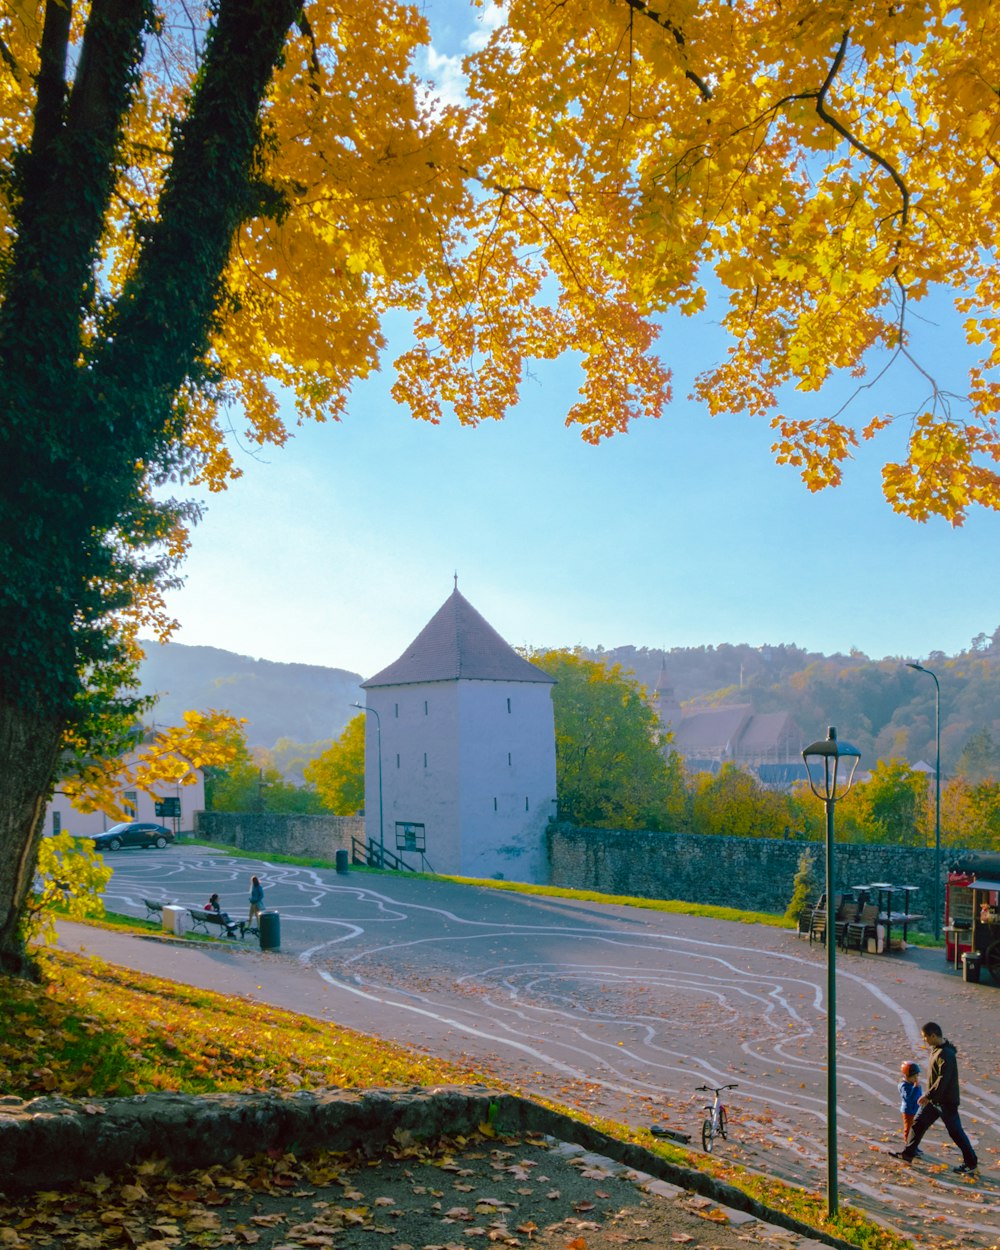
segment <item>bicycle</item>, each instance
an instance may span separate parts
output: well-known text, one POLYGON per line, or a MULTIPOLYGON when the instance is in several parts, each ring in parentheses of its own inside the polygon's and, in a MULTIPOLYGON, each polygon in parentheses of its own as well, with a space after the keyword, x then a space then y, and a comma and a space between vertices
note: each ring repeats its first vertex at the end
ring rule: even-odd
POLYGON ((726 1108, 720 1097, 721 1093, 727 1090, 739 1087, 736 1082, 719 1087, 711 1087, 706 1085, 695 1087, 699 1091, 709 1092, 713 1093, 713 1103, 704 1107, 707 1114, 702 1126, 702 1142, 703 1148, 707 1153, 712 1153, 715 1137, 727 1138, 727 1130, 728 1116, 726 1108))

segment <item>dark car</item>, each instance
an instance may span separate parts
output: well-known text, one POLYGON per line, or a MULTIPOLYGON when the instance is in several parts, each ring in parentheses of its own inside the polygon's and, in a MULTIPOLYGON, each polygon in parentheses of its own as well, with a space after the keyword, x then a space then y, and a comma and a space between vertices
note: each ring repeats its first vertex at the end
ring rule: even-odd
POLYGON ((113 851, 132 846, 161 848, 174 841, 174 834, 170 829, 157 823, 139 822, 124 822, 115 825, 101 834, 93 836, 94 849, 99 851, 106 850, 113 851))

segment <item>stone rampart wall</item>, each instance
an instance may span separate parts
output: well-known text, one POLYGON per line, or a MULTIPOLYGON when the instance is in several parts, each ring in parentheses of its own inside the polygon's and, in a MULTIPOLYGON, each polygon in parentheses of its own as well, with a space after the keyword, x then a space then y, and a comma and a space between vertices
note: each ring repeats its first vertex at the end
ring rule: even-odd
POLYGON ((271 853, 334 860, 336 851, 342 849, 351 851, 352 837, 363 843, 365 835, 365 819, 359 816, 343 817, 327 815, 240 814, 201 812, 195 814, 195 836, 257 854, 271 853))
MULTIPOLYGON (((804 848, 814 853, 816 881, 823 882, 825 846, 819 842, 648 832, 632 832, 586 829, 560 825, 549 828, 551 885, 641 897, 673 899, 775 913, 784 913, 791 896, 799 859, 804 848)), ((911 910, 929 916, 932 910, 934 849, 838 843, 835 850, 835 891, 878 881, 919 887, 912 897, 911 910)), ((942 855, 943 866, 949 862, 949 853, 942 855)), ((929 919, 918 927, 930 929, 929 919)))

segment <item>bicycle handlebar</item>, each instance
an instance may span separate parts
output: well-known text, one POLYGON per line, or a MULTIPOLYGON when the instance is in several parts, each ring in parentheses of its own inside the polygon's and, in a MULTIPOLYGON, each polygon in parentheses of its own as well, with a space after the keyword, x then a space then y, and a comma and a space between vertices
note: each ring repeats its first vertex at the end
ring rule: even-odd
POLYGON ((713 1087, 705 1085, 695 1087, 697 1091, 713 1092, 713 1093, 717 1094, 725 1090, 738 1087, 738 1083, 732 1083, 719 1087, 713 1087))

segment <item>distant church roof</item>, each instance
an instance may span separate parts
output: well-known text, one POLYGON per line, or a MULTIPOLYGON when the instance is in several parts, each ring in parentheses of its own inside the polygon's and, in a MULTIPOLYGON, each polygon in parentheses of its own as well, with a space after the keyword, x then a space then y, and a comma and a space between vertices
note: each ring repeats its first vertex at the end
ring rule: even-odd
POLYGON ((552 677, 517 654, 456 588, 447 600, 398 659, 362 684, 363 688, 466 679, 514 682, 554 683, 552 677))

